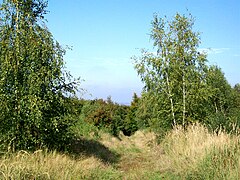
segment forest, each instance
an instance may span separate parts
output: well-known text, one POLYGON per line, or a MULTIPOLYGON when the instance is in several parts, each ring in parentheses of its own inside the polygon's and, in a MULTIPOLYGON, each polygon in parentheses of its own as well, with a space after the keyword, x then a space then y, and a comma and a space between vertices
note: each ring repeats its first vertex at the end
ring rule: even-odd
POLYGON ((72 76, 65 66, 64 56, 66 51, 55 39, 46 26, 47 1, 39 0, 4 0, 0 7, 0 138, 0 179, 236 179, 240 178, 240 145, 239 141, 240 115, 240 83, 232 86, 227 80, 221 68, 216 65, 209 65, 206 52, 199 50, 201 40, 200 33, 193 30, 195 19, 191 14, 182 14, 176 13, 172 18, 155 15, 151 23, 150 37, 156 52, 149 52, 143 49, 140 56, 132 57, 135 69, 144 85, 141 95, 133 94, 131 104, 124 105, 113 102, 110 95, 106 100, 102 99, 89 100, 80 98, 76 95, 81 88, 80 79, 72 76))

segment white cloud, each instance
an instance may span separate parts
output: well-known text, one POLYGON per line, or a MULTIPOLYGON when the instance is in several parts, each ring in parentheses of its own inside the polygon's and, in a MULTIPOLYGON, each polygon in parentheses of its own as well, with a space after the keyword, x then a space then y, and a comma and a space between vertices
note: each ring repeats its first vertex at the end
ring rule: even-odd
POLYGON ((209 54, 219 54, 224 53, 224 52, 229 50, 229 48, 200 48, 199 51, 202 52, 209 54))

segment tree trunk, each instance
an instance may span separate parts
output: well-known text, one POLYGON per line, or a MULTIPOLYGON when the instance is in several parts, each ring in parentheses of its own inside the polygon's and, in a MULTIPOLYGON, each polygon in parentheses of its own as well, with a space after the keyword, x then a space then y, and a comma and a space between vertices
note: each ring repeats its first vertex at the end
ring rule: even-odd
POLYGON ((184 73, 182 78, 183 82, 183 115, 182 119, 183 117, 182 122, 183 127, 185 124, 186 109, 186 87, 185 76, 184 73))
POLYGON ((169 80, 168 73, 166 73, 167 86, 168 92, 168 97, 170 101, 171 107, 171 111, 173 119, 173 125, 176 125, 175 115, 174 110, 174 106, 172 97, 171 92, 169 80))

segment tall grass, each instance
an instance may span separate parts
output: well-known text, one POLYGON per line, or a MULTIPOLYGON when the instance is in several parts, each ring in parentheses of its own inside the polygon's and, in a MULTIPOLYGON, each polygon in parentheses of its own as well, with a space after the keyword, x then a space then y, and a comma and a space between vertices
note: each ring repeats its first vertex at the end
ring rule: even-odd
POLYGON ((55 180, 64 179, 86 179, 95 176, 96 172, 100 172, 100 171, 104 172, 106 177, 110 174, 115 174, 115 177, 119 175, 113 171, 111 167, 106 165, 99 160, 97 158, 93 157, 74 159, 67 155, 58 153, 54 151, 53 152, 47 151, 37 151, 33 153, 29 153, 24 151, 20 151, 19 153, 2 156, 0 162, 0 179, 44 179, 42 180, 51 179, 57 179, 55 180))
POLYGON ((239 143, 231 143, 222 148, 215 148, 208 154, 204 157, 203 161, 200 162, 196 171, 188 174, 188 177, 196 179, 240 179, 240 154, 239 143))
POLYGON ((180 126, 175 127, 165 138, 161 145, 165 152, 165 156, 161 156, 165 161, 165 167, 168 171, 174 175, 183 177, 184 179, 188 177, 193 177, 199 179, 235 179, 235 175, 236 176, 240 177, 238 172, 240 172, 239 166, 240 158, 240 149, 239 138, 240 137, 228 134, 223 130, 217 132, 219 133, 210 133, 207 128, 199 124, 190 125, 186 130, 180 126))
POLYGON ((185 129, 179 125, 168 133, 164 139, 159 145, 153 142, 154 138, 154 134, 149 132, 138 132, 134 135, 130 137, 123 136, 119 139, 106 134, 100 134, 99 141, 87 141, 83 143, 86 152, 77 156, 73 156, 54 151, 40 150, 33 153, 29 153, 25 151, 21 151, 13 154, 7 154, 0 156, 0 179, 54 179, 58 180, 65 179, 163 179, 240 179, 240 145, 239 136, 235 135, 229 135, 222 130, 217 133, 210 133, 204 125, 194 124, 185 129), (113 156, 114 152, 120 156, 114 161, 103 161, 109 156, 113 156))

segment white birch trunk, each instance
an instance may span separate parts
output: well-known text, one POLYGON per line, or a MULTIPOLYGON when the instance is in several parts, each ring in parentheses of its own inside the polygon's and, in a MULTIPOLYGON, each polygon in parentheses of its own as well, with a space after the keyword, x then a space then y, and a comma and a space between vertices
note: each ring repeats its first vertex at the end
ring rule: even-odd
POLYGON ((183 126, 185 123, 186 107, 186 87, 185 76, 184 73, 182 78, 183 82, 183 116, 182 119, 183 117, 182 122, 183 126))

